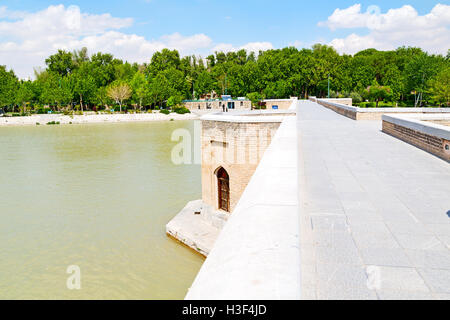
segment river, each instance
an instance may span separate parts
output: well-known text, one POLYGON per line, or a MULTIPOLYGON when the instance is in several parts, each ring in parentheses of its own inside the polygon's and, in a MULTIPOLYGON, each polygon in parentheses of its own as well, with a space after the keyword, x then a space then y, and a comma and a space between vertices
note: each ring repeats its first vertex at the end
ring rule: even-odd
POLYGON ((165 224, 181 210, 188 201, 201 198, 201 174, 199 165, 177 166, 171 163, 171 150, 175 143, 170 141, 172 130, 179 128, 194 129, 193 121, 15 127, 0 127, 0 299, 183 299, 204 259, 165 235, 165 224), (69 290, 66 284, 68 278, 67 269, 71 265, 79 266, 81 274, 81 290, 69 290))

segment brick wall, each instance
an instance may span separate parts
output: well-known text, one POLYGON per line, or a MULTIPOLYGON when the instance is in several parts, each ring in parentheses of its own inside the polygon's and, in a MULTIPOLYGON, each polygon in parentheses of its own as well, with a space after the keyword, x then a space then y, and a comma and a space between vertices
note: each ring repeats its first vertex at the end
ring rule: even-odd
POLYGON ((254 173, 266 149, 270 144, 273 137, 279 127, 280 123, 267 122, 261 123, 244 123, 204 120, 202 124, 202 196, 203 202, 209 205, 216 210, 218 209, 218 183, 216 174, 218 169, 222 166, 227 172, 230 179, 230 211, 232 212, 254 173))
MULTIPOLYGON (((328 103, 326 102, 328 101, 336 103, 345 104, 336 100, 337 101, 331 101, 334 99, 327 99, 327 101, 311 98, 310 100, 314 101, 323 106, 351 119, 356 120, 382 120, 383 115, 386 114, 393 115, 397 114, 414 113, 420 114, 441 113, 441 109, 437 108, 427 110, 427 112, 423 112, 422 109, 412 110, 406 110, 399 107, 397 113, 395 108, 390 110, 387 112, 384 110, 379 110, 379 112, 372 112, 377 109, 371 109, 371 112, 361 112, 364 111, 360 109, 357 111, 348 110, 328 103)), ((439 124, 449 125, 449 121, 444 121, 439 124)), ((439 122, 433 121, 437 123, 439 122)))
POLYGON ((415 146, 427 151, 445 160, 450 161, 450 150, 446 150, 446 146, 450 146, 450 141, 445 140, 441 138, 430 135, 388 122, 389 121, 383 121, 383 132, 387 133, 415 146))
POLYGON ((266 104, 266 109, 268 110, 272 110, 273 108, 273 106, 278 106, 278 109, 281 110, 288 110, 292 104, 293 100, 264 100, 264 101, 266 104))
MULTIPOLYGON (((192 111, 203 110, 207 110, 211 109, 212 110, 223 111, 223 105, 227 106, 227 101, 198 101, 194 102, 188 101, 190 102, 184 102, 185 107, 192 111)), ((235 100, 235 109, 238 110, 250 110, 251 108, 251 101, 239 101, 235 100)))

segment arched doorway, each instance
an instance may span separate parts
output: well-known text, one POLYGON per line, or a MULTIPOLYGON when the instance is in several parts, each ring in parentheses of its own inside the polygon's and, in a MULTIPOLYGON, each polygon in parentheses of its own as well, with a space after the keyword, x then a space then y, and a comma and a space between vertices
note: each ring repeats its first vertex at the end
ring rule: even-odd
POLYGON ((229 180, 229 176, 225 169, 224 168, 220 168, 217 173, 218 183, 218 195, 219 209, 228 212, 230 211, 230 195, 229 180))

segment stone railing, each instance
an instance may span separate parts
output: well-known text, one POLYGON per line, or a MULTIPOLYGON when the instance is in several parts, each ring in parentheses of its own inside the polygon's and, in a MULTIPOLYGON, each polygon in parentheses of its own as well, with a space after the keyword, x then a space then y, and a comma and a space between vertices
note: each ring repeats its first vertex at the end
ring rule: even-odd
MULTIPOLYGON (((296 117, 284 117, 283 121, 263 157, 231 216, 221 232, 213 248, 196 278, 186 297, 189 300, 205 299, 220 300, 296 299, 300 299, 301 290, 300 281, 300 254, 299 235, 300 223, 298 202, 297 121, 296 117)), ((299 102, 294 100, 290 110, 296 110, 299 102)))
POLYGON ((446 113, 450 114, 450 109, 442 108, 405 108, 401 107, 391 108, 363 108, 346 105, 344 100, 341 104, 339 99, 318 99, 314 97, 310 97, 310 100, 316 102, 321 105, 351 119, 356 120, 381 120, 384 114, 404 114, 408 113, 427 114, 439 113, 438 114, 446 113))
POLYGON ((445 123, 450 123, 450 114, 436 115, 414 115, 410 114, 408 115, 384 115, 382 119, 383 121, 383 132, 393 136, 433 154, 445 160, 450 162, 450 126, 439 124, 440 122, 445 123))

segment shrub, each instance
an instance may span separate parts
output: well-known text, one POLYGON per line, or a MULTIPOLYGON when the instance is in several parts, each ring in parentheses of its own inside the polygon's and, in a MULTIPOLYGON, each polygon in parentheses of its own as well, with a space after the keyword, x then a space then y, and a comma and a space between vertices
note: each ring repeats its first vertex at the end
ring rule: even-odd
POLYGON ((39 114, 48 114, 49 110, 50 111, 52 110, 49 108, 39 107, 36 109, 36 113, 39 114))
POLYGON ((185 114, 190 113, 190 110, 183 106, 179 107, 176 107, 172 110, 176 113, 179 114, 185 114))
POLYGON ((247 98, 252 102, 252 106, 257 107, 260 101, 264 99, 264 96, 261 94, 257 92, 253 92, 248 94, 247 93, 247 98))
POLYGON ((350 98, 352 98, 353 103, 357 104, 362 102, 363 100, 363 99, 360 94, 356 92, 353 92, 350 94, 350 98))
POLYGON ((167 101, 167 106, 171 108, 181 104, 182 100, 182 98, 178 96, 171 96, 167 101))
POLYGON ((161 111, 160 109, 160 113, 167 115, 171 114, 170 113, 170 111, 166 109, 162 109, 161 111))
POLYGON ((58 125, 61 123, 58 121, 59 122, 53 121, 49 122, 48 121, 47 125, 58 125))
POLYGON ((336 92, 332 90, 330 90, 330 98, 338 98, 338 95, 340 95, 336 92))

